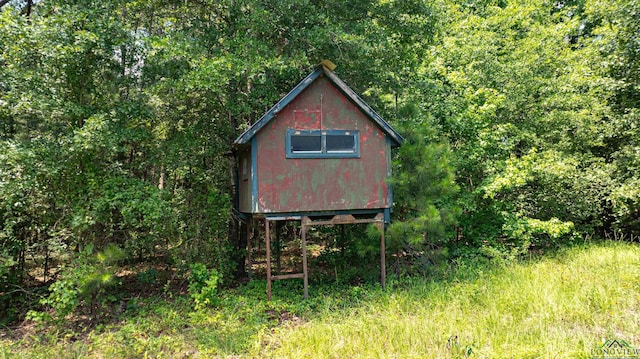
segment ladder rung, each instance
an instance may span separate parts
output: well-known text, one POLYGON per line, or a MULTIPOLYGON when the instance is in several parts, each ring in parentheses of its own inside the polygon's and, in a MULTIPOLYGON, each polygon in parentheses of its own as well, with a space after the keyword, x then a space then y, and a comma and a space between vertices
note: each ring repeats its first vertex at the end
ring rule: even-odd
POLYGON ((271 276, 271 280, 294 279, 292 278, 304 278, 304 273, 298 273, 294 274, 276 275, 271 276))

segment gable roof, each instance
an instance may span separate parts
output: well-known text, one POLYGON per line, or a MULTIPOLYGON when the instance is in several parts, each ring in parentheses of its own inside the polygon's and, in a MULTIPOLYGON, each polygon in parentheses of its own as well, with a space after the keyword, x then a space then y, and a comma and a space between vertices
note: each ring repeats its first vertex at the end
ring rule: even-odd
POLYGON ((395 147, 399 146, 405 139, 395 130, 381 117, 344 82, 331 70, 323 62, 319 65, 287 94, 281 99, 247 130, 234 141, 234 145, 239 145, 246 144, 283 109, 290 103, 311 84, 322 75, 323 75, 360 109, 368 118, 378 125, 391 140, 391 145, 395 147))

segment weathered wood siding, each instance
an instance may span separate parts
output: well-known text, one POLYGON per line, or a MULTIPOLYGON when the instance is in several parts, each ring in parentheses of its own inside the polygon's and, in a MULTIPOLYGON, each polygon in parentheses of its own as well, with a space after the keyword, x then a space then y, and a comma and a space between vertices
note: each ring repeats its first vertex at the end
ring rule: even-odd
POLYGON ((252 179, 258 183, 252 187, 250 178, 241 184, 241 191, 256 196, 248 201, 245 197, 241 198, 241 211, 255 213, 275 213, 390 208, 389 191, 386 182, 390 147, 383 132, 325 78, 321 77, 308 87, 290 103, 256 135, 253 144, 257 144, 256 162, 253 167, 257 175, 252 179), (360 158, 287 159, 285 145, 286 133, 289 128, 299 129, 360 130, 360 158), (251 201, 249 212, 246 206, 251 201))
POLYGON ((249 149, 242 152, 239 157, 239 169, 238 173, 239 183, 239 208, 241 212, 250 213, 251 209, 252 197, 251 198, 252 190, 252 179, 251 177, 252 173, 251 154, 251 150, 249 149))

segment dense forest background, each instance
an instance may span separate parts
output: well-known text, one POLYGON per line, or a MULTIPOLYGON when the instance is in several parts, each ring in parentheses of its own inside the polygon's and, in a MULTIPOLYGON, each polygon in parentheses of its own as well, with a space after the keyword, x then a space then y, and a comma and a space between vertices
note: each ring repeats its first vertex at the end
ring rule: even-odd
MULTIPOLYGON (((234 169, 232 141, 325 58, 337 63, 336 73, 408 139, 394 156, 394 222, 388 229, 388 250, 398 255, 413 253, 448 259, 468 256, 513 257, 588 237, 616 238, 640 236, 640 0, 451 0, 389 1, 241 0, 100 0, 1 0, 0 9, 0 305, 9 309, 29 295, 32 282, 94 288, 110 280, 105 274, 114 261, 143 261, 156 258, 178 267, 201 261, 227 281, 241 275, 244 251, 238 216, 232 209, 234 169)), ((353 255, 367 256, 364 248, 353 255)))

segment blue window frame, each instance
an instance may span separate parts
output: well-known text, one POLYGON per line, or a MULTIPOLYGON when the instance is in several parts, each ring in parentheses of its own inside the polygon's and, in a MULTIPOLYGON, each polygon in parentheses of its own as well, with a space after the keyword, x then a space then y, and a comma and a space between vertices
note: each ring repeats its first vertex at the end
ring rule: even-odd
POLYGON ((288 129, 286 136, 286 158, 356 158, 360 157, 359 135, 359 131, 355 130, 306 130, 288 129))

